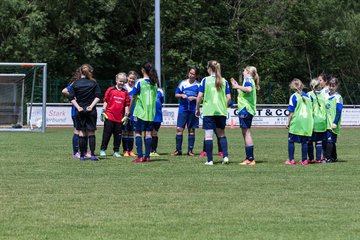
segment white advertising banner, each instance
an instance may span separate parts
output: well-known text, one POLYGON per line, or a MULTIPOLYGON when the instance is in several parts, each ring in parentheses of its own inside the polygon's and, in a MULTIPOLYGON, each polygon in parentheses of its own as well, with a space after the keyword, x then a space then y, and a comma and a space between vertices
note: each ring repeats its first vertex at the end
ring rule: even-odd
MULTIPOLYGON (((286 105, 278 105, 264 106, 258 105, 256 115, 253 119, 253 126, 285 126, 287 122, 287 117, 289 113, 286 105)), ((73 124, 71 116, 71 105, 60 104, 54 105, 48 104, 46 108, 46 112, 47 126, 70 126, 73 124)), ((352 106, 344 106, 342 113, 342 126, 360 126, 360 108, 352 106)), ((163 126, 176 126, 178 111, 177 107, 172 106, 170 107, 163 107, 163 126)), ((229 107, 227 117, 227 125, 239 126, 239 120, 237 114, 237 109, 229 107)), ((42 106, 32 106, 32 122, 35 122, 41 119, 41 114, 42 106)), ((99 106, 97 107, 98 115, 98 120, 97 122, 99 126, 104 125, 100 120, 100 114, 103 107, 99 106)), ((200 118, 200 125, 202 125, 202 115, 200 118)), ((28 107, 28 112, 31 110, 28 107)))

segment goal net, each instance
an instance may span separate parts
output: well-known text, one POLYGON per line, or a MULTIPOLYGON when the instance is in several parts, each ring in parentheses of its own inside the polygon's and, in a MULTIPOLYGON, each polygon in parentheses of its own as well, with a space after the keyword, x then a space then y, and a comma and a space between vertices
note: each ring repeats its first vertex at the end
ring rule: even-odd
POLYGON ((46 124, 46 87, 47 67, 46 63, 0 63, 0 131, 32 131, 45 132, 46 124))

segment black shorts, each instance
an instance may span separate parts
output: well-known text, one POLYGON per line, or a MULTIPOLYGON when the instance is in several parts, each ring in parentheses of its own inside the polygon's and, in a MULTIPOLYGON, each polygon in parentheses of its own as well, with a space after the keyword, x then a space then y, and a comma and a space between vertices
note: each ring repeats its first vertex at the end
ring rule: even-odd
POLYGON ((97 112, 95 108, 93 110, 89 112, 84 110, 85 111, 80 112, 76 111, 75 116, 76 124, 76 128, 77 130, 86 131, 94 131, 98 128, 96 128, 97 118, 97 112))

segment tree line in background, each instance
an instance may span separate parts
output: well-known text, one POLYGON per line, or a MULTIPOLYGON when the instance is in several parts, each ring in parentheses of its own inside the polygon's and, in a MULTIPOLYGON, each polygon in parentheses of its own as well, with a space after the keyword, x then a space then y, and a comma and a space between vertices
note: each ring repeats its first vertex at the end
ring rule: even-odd
MULTIPOLYGON (((256 66, 261 78, 261 89, 258 96, 258 103, 287 103, 289 95, 288 83, 295 77, 300 78, 307 86, 310 79, 324 72, 330 73, 339 78, 341 82, 341 91, 345 104, 360 104, 359 62, 360 58, 360 2, 343 0, 285 0, 281 1, 269 0, 193 0, 185 1, 161 0, 161 13, 162 84, 167 94, 167 102, 177 102, 174 98, 174 90, 180 80, 185 79, 188 67, 195 65, 200 67, 202 76, 206 75, 206 65, 208 60, 215 59, 221 63, 223 76, 227 79, 231 77, 238 78, 244 67, 248 65, 256 66)), ((64 87, 75 69, 83 63, 89 63, 94 66, 96 78, 105 90, 118 71, 138 70, 143 62, 154 59, 154 1, 144 0, 73 0, 56 1, 36 0, 1 0, 0 5, 0 62, 48 62, 48 78, 49 86, 53 86, 53 82, 61 80, 57 85, 64 87)), ((56 91, 50 87, 49 92, 56 91)))

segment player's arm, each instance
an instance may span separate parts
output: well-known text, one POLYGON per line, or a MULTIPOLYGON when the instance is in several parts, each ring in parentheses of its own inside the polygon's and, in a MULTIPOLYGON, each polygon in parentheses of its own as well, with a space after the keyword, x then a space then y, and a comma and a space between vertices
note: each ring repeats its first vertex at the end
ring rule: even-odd
POLYGON ((231 78, 232 88, 238 90, 245 92, 252 92, 252 87, 250 86, 243 86, 239 85, 237 81, 233 78, 231 78))
POLYGON ((63 94, 67 96, 69 96, 70 93, 67 87, 62 90, 62 94, 63 94))
POLYGON ((177 88, 176 87, 175 96, 177 98, 181 98, 186 99, 188 98, 186 94, 182 92, 184 91, 181 90, 181 82, 177 88))
POLYGON ((89 106, 85 109, 88 111, 92 111, 92 110, 95 106, 100 100, 101 99, 97 97, 96 96, 90 106, 89 106))
POLYGON ((199 107, 200 109, 200 104, 202 103, 203 99, 203 92, 199 92, 196 100, 196 110, 195 114, 198 118, 200 116, 200 112, 199 107))
POLYGON ((289 114, 287 123, 286 128, 289 128, 292 117, 294 113, 292 112, 289 113, 289 114))

